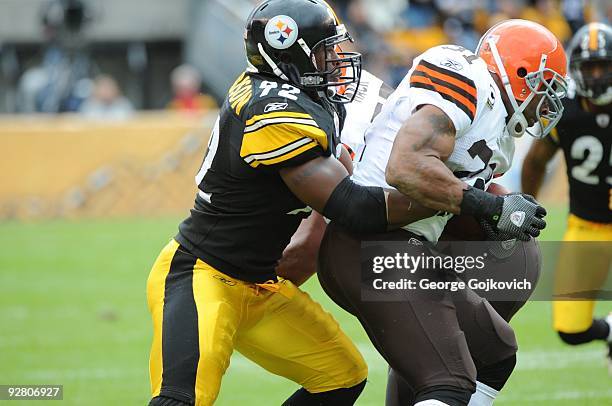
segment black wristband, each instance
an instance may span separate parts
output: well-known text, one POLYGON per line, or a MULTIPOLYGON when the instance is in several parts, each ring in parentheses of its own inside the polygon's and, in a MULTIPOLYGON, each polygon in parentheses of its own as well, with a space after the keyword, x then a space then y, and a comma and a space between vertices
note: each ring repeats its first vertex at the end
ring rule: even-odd
POLYGON ((349 231, 359 233, 367 233, 384 232, 387 228, 387 209, 384 191, 381 187, 362 186, 355 183, 347 176, 336 187, 329 198, 324 208, 323 215, 349 231))
POLYGON ((503 205, 503 198, 499 196, 486 192, 480 189, 469 186, 465 191, 464 189, 463 198, 460 208, 461 210, 461 214, 473 215, 474 217, 481 218, 491 221, 498 221, 503 205))

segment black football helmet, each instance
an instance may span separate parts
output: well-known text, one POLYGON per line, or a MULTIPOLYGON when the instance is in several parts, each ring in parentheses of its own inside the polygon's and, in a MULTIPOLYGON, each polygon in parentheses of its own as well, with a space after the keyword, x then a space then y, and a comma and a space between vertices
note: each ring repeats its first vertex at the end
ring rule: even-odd
POLYGON ((259 4, 251 13, 247 21, 244 38, 249 71, 270 74, 289 82, 300 89, 317 91, 321 96, 334 103, 347 103, 353 100, 356 91, 345 91, 350 83, 353 90, 359 85, 361 74, 361 54, 354 52, 341 52, 339 44, 353 40, 330 6, 324 0, 266 0, 259 4))
POLYGON ((576 93, 588 99, 596 105, 604 105, 612 102, 612 28, 608 25, 601 23, 590 23, 579 29, 573 37, 568 47, 570 75, 576 84, 576 93), (598 64, 598 75, 593 74, 593 64, 598 64))

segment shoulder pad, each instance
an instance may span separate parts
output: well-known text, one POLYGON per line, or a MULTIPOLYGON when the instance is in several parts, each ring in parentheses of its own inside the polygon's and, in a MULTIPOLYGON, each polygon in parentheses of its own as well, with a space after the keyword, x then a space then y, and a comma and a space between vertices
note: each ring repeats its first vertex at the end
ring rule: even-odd
POLYGON ((471 64, 469 56, 474 54, 462 47, 452 46, 438 46, 427 51, 416 59, 413 68, 410 78, 410 88, 423 89, 437 94, 443 99, 453 104, 462 111, 469 119, 469 123, 473 122, 476 114, 478 93, 476 84, 472 77, 474 72, 469 65, 471 64))
POLYGON ((421 55, 421 59, 425 60, 441 68, 458 73, 471 79, 472 73, 471 65, 475 62, 474 61, 480 59, 473 52, 461 46, 455 45, 439 45, 428 50, 421 55))
POLYGON ((323 120, 322 107, 315 103, 306 95, 298 96, 302 92, 292 86, 277 82, 269 82, 262 81, 255 93, 253 100, 243 116, 244 126, 243 137, 240 154, 246 163, 255 168, 260 167, 279 167, 297 164, 320 155, 328 155, 330 150, 330 139, 329 134, 333 134, 333 121, 330 127, 330 119, 323 120), (278 86, 269 84, 274 83, 278 86))

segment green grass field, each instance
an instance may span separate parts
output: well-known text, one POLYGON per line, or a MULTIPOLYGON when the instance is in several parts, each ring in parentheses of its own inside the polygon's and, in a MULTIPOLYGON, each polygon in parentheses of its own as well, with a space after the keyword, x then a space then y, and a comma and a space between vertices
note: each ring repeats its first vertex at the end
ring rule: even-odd
MULTIPOLYGON (((145 296, 145 284, 149 269, 160 249, 174 233, 179 219, 52 222, 31 224, 5 223, 0 225, 0 384, 64 384, 64 405, 143 405, 147 403, 149 389, 147 365, 151 331, 145 296)), ((497 403, 505 405, 612 405, 612 379, 607 375, 602 344, 594 344, 572 349, 562 345, 550 328, 550 302, 531 302, 519 313, 513 322, 521 346, 517 368, 497 403)), ((277 405, 298 387, 294 383, 268 373, 236 353, 223 383, 218 405, 277 405)), ((308 282, 306 289, 330 311, 359 346, 370 367, 369 382, 357 405, 383 406, 387 366, 373 348, 356 320, 333 304, 323 293, 315 279, 308 282)), ((551 223, 546 235, 548 239, 561 239, 564 223, 563 210, 555 210, 549 217, 551 223)), ((601 313, 612 310, 610 303, 600 303, 597 309, 601 313)), ((27 402, 10 402, 15 406, 27 402)))

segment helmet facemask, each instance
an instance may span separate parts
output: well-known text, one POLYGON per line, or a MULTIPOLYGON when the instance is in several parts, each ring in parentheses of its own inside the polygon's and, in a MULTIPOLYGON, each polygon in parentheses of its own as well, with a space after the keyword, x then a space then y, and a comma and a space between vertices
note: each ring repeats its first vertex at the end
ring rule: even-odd
POLYGON ((304 88, 320 91, 323 97, 333 103, 348 103, 352 102, 356 94, 355 90, 359 85, 362 67, 361 54, 356 52, 346 52, 341 50, 340 43, 353 40, 344 27, 344 25, 337 26, 338 34, 320 41, 310 50, 304 41, 298 40, 299 44, 309 57, 312 64, 313 71, 303 73, 300 78, 300 83, 304 88), (317 55, 324 55, 321 57, 317 61, 317 55))
POLYGON ((524 131, 536 138, 544 138, 556 126, 562 117, 564 109, 562 102, 567 93, 567 83, 565 79, 556 72, 548 68, 543 68, 546 60, 544 54, 539 71, 527 74, 525 78, 527 85, 531 92, 528 98, 520 106, 524 109, 535 96, 542 96, 539 101, 535 111, 536 117, 536 123, 524 131))
POLYGON ((489 45, 497 65, 500 77, 509 100, 514 110, 507 125, 508 133, 515 137, 521 137, 525 132, 536 138, 544 138, 554 128, 561 118, 564 109, 561 99, 567 95, 567 80, 555 71, 546 67, 547 55, 542 54, 538 70, 534 72, 525 72, 524 79, 531 93, 519 105, 515 97, 507 74, 497 49, 493 40, 489 40, 489 45), (530 127, 524 113, 529 105, 536 96, 541 96, 535 110, 536 122, 530 127))

